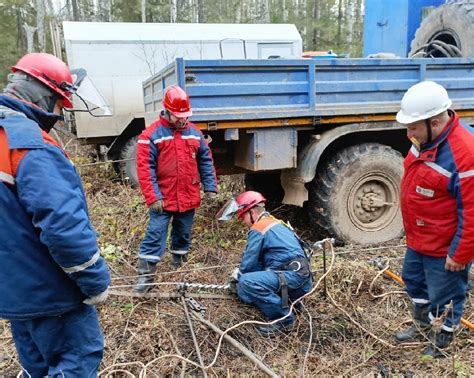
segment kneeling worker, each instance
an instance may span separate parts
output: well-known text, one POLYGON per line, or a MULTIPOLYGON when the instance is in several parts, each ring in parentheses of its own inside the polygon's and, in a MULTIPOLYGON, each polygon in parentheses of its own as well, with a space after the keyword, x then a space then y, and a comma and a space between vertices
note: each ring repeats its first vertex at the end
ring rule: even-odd
MULTIPOLYGON (((264 204, 266 200, 259 192, 249 191, 243 193, 231 200, 220 210, 217 216, 218 220, 230 220, 235 213, 242 222, 250 228, 248 235, 247 244, 241 260, 240 266, 233 275, 233 279, 236 284, 238 297, 245 303, 254 305, 260 309, 267 319, 272 320, 281 318, 289 313, 288 300, 294 301, 310 291, 312 283, 309 261, 302 246, 302 242, 288 225, 269 214, 265 209, 264 204)), ((280 331, 289 330, 295 321, 295 316, 292 312, 286 319, 271 325, 258 327, 260 333, 267 335, 280 331)))

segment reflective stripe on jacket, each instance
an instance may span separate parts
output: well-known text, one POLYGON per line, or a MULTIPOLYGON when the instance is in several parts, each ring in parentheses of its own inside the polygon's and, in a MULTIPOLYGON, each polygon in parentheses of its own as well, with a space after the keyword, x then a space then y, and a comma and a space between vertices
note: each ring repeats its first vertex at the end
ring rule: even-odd
POLYGON ((422 254, 438 257, 443 257, 449 254, 456 262, 464 264, 469 263, 474 257, 474 138, 473 129, 460 121, 458 115, 454 113, 449 124, 445 128, 440 136, 430 145, 423 145, 420 152, 413 145, 404 162, 405 171, 401 186, 401 206, 408 247, 422 254))
POLYGON ((70 160, 52 138, 39 128, 37 121, 49 115, 39 109, 6 96, 0 96, 0 279, 0 317, 8 319, 28 319, 62 314, 81 305, 84 299, 103 292, 110 282, 108 270, 98 251, 95 232, 90 222, 80 179, 70 160), (8 106, 9 112, 1 111, 8 106))
POLYGON ((190 122, 184 129, 174 129, 165 118, 160 116, 160 120, 149 126, 139 137, 137 145, 137 172, 141 190, 148 206, 160 199, 164 200, 164 209, 173 212, 184 212, 199 207, 200 203, 200 190, 202 182, 204 191, 217 192, 217 181, 210 149, 204 139, 203 134, 190 122))

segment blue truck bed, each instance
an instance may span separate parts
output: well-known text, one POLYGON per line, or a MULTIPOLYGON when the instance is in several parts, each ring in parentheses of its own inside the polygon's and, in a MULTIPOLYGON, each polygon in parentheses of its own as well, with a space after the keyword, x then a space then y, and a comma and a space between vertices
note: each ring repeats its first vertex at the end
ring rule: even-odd
POLYGON ((421 80, 433 80, 446 87, 456 110, 474 110, 474 58, 418 59, 318 59, 268 60, 187 60, 180 58, 143 83, 147 124, 153 121, 162 107, 163 90, 169 85, 178 84, 189 93, 194 114, 192 118, 193 122, 240 121, 251 121, 305 117, 366 116, 389 114, 393 115, 399 108, 400 100, 407 88, 421 80))

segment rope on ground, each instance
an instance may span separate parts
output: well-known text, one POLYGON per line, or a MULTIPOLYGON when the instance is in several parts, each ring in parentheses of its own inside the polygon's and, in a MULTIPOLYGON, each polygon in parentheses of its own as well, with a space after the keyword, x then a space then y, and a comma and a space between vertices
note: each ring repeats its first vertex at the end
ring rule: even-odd
MULTIPOLYGON (((249 320, 243 321, 225 330, 220 337, 218 343, 214 357, 210 364, 206 366, 202 366, 180 355, 174 354, 167 354, 159 357, 147 363, 140 373, 138 378, 146 378, 147 369, 153 364, 161 359, 170 358, 177 358, 185 361, 192 365, 202 369, 208 369, 214 366, 220 353, 224 337, 226 335, 231 331, 246 324, 265 325, 271 325, 281 321, 289 317, 294 310, 294 306, 305 298, 313 294, 327 275, 330 274, 333 268, 335 260, 334 248, 331 243, 326 243, 330 245, 331 257, 331 261, 327 271, 319 279, 310 291, 292 303, 289 310, 288 314, 278 319, 268 322, 249 320)), ((326 239, 323 241, 327 241, 330 239, 326 239)))
POLYGON ((392 291, 385 293, 377 295, 376 296, 373 292, 373 286, 376 281, 379 277, 385 273, 385 271, 389 268, 388 264, 384 269, 380 270, 370 284, 369 289, 369 294, 374 298, 382 298, 389 295, 398 294, 406 294, 406 291, 392 291))
MULTIPOLYGON (((100 371, 98 375, 101 376, 106 372, 110 370, 110 369, 114 369, 120 367, 128 366, 133 365, 138 365, 142 367, 142 369, 146 367, 145 366, 142 362, 138 361, 134 361, 130 362, 127 362, 114 364, 107 367, 101 371, 100 371)), ((114 371, 110 372, 104 377, 108 377, 110 373, 113 373, 114 371)))
POLYGON ((306 376, 307 362, 309 355, 309 353, 311 349, 313 337, 313 332, 312 319, 311 314, 304 304, 301 304, 306 313, 308 317, 308 321, 310 330, 310 335, 308 345, 303 362, 301 374, 302 377, 306 376))

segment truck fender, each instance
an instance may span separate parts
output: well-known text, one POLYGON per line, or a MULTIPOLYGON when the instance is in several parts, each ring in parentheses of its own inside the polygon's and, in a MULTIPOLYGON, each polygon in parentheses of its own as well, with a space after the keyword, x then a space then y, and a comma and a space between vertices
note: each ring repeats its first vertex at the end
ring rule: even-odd
POLYGON ((306 183, 311 182, 314 178, 316 173, 316 169, 323 153, 331 144, 341 138, 352 134, 364 132, 380 132, 390 130, 402 130, 406 128, 396 122, 377 122, 375 123, 356 123, 339 126, 321 133, 312 135, 310 141, 301 151, 298 155, 297 163, 297 167, 292 169, 283 170, 281 176, 281 184, 285 193, 283 203, 299 206, 303 206, 303 203, 308 200, 308 192, 305 186, 306 183))

